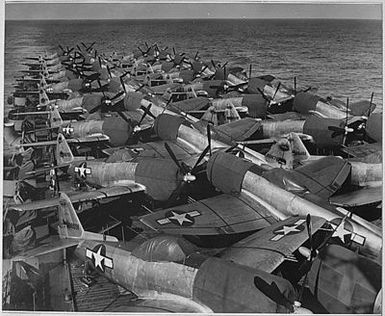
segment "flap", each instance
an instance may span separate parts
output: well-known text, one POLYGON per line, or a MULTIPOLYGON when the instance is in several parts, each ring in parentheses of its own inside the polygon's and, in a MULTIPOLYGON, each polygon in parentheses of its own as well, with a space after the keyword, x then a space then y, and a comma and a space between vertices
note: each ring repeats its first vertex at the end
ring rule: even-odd
MULTIPOLYGON (((238 242, 223 252, 221 258, 254 268, 256 268, 270 273, 276 269, 285 259, 291 256, 293 252, 299 248, 308 238, 308 233, 306 227, 306 218, 296 216, 274 224, 238 242)), ((313 234, 327 221, 321 217, 311 217, 311 230, 313 234)))
POLYGON ((371 187, 363 188, 359 190, 338 195, 329 198, 330 203, 337 206, 346 207, 355 207, 372 204, 381 202, 383 197, 382 185, 379 187, 371 187))
POLYGON ((140 221, 156 231, 171 234, 196 235, 214 235, 239 233, 257 230, 271 225, 275 220, 264 206, 242 194, 237 197, 225 194, 198 201, 193 203, 162 210, 152 214, 141 216, 140 221))

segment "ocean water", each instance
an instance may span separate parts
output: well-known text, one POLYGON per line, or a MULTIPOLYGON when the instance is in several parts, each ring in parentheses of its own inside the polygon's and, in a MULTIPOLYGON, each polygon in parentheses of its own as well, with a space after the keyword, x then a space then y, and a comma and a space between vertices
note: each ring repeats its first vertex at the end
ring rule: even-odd
POLYGON ((147 20, 29 21, 6 21, 5 28, 5 98, 12 93, 15 75, 27 66, 20 65, 26 56, 34 56, 40 52, 57 50, 58 44, 71 47, 82 42, 89 43, 96 41, 95 47, 99 52, 112 53, 128 53, 140 44, 156 42, 162 46, 175 47, 177 52, 185 52, 192 57, 198 50, 202 59, 208 60, 213 59, 243 66, 247 69, 251 63, 253 67, 253 75, 272 74, 286 84, 291 84, 296 75, 298 87, 314 87, 318 89, 317 94, 345 99, 349 97, 352 102, 369 98, 374 91, 374 103, 382 108, 382 21, 364 20, 268 20, 147 20))

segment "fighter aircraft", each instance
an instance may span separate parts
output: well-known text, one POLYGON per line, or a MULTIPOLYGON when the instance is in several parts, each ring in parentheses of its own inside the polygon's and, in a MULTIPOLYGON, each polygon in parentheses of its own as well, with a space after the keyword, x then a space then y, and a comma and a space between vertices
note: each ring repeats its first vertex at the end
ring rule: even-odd
POLYGON ((313 216, 319 216, 339 226, 339 238, 349 246, 360 251, 366 255, 378 258, 381 252, 381 232, 379 228, 356 215, 352 214, 346 219, 347 211, 340 207, 334 207, 324 201, 329 197, 342 185, 349 173, 349 167, 347 163, 336 157, 328 157, 290 172, 277 168, 266 171, 250 162, 220 150, 212 156, 207 165, 206 173, 209 181, 224 194, 215 197, 178 207, 178 214, 185 214, 196 209, 202 215, 194 221, 193 225, 179 225, 174 222, 164 222, 160 220, 166 218, 172 209, 167 209, 142 217, 141 221, 156 230, 167 233, 176 233, 186 235, 210 235, 238 233, 258 229, 270 225, 271 221, 284 219, 295 214, 305 216, 309 213, 313 216))
MULTIPOLYGON (((261 269, 253 268, 223 259, 203 255, 196 246, 179 237, 160 235, 145 241, 133 240, 124 244, 113 237, 84 231, 70 200, 65 194, 61 193, 56 200, 59 215, 58 238, 52 237, 35 248, 15 256, 12 260, 16 262, 39 256, 63 249, 76 246, 75 255, 88 262, 89 267, 136 295, 139 300, 127 302, 127 310, 134 306, 150 306, 157 310, 178 312, 274 312, 289 313, 310 311, 300 307, 296 300, 297 296, 290 282, 278 276, 269 273, 265 270, 274 270, 291 250, 287 250, 282 254, 277 254, 277 249, 283 249, 284 245, 291 245, 292 252, 308 239, 309 235, 305 228, 305 220, 298 217, 291 218, 280 223, 280 227, 267 228, 264 235, 272 235, 272 239, 266 241, 265 262, 269 262, 270 257, 275 262, 261 269), (126 266, 141 268, 141 273, 137 273, 126 266), (292 226, 296 227, 290 235, 285 228, 292 226)), ((326 222, 321 218, 313 218, 313 232, 316 232, 326 222)))

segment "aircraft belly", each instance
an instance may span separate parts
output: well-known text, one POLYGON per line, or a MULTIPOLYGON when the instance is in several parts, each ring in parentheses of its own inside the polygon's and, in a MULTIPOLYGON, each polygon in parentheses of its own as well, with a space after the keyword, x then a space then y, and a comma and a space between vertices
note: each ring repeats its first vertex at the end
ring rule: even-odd
POLYGON ((102 163, 98 162, 92 163, 90 162, 88 165, 89 168, 91 168, 91 174, 90 179, 94 180, 97 184, 101 185, 105 185, 107 183, 122 180, 130 180, 135 181, 135 172, 137 165, 136 163, 125 162, 117 163, 102 163))
POLYGON ((288 121, 280 121, 270 122, 266 121, 261 123, 262 124, 263 132, 263 137, 265 138, 276 137, 282 136, 284 134, 292 132, 303 133, 303 128, 305 121, 303 120, 290 120, 288 121))
MULTIPOLYGON (((150 291, 155 291, 159 293, 168 293, 188 298, 192 298, 192 294, 193 284, 197 270, 191 267, 186 266, 182 264, 171 262, 152 262, 143 260, 134 256, 124 249, 106 245, 106 257, 112 258, 113 264, 113 268, 106 267, 104 275, 108 278, 136 294, 138 296, 146 294, 150 291)), ((84 255, 86 248, 91 249, 98 245, 98 243, 85 241, 82 246, 82 251, 84 255)))
POLYGON ((382 186, 382 164, 370 164, 358 162, 351 162, 352 169, 351 174, 351 181, 353 185, 364 186, 382 186))
POLYGON ((101 120, 99 121, 95 121, 75 122, 71 123, 71 127, 73 128, 73 137, 80 137, 78 138, 86 137, 92 134, 103 133, 103 128, 102 130, 103 125, 103 121, 101 120))
POLYGON ((59 93, 63 91, 63 90, 68 88, 68 81, 64 82, 63 82, 52 85, 51 89, 52 88, 53 89, 52 92, 57 93, 59 93))
POLYGON ((332 106, 321 101, 318 101, 316 105, 315 111, 316 111, 328 118, 339 119, 343 119, 346 117, 346 113, 332 106))
POLYGON ((80 98, 75 98, 68 100, 58 100, 58 107, 59 111, 69 111, 75 108, 80 107, 82 106, 83 98, 84 97, 78 97, 80 98))

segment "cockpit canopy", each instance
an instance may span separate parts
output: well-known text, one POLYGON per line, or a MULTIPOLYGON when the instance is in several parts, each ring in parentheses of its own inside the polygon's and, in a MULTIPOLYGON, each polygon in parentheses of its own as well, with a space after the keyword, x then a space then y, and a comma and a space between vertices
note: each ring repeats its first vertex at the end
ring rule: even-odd
POLYGON ((186 240, 180 237, 174 236, 157 236, 143 243, 136 248, 132 251, 132 255, 144 260, 149 261, 162 261, 183 262, 186 258, 186 257, 195 252, 197 248, 192 244, 186 240))

